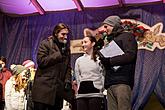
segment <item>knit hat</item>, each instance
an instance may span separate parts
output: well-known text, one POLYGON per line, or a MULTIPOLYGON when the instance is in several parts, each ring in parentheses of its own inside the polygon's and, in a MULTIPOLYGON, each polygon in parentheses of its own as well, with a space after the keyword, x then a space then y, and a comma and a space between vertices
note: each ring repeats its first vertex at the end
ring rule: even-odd
POLYGON ((106 18, 103 22, 103 24, 107 24, 113 27, 118 26, 120 26, 121 22, 121 18, 118 16, 110 16, 106 18))
POLYGON ((31 67, 33 67, 34 69, 35 63, 33 61, 29 60, 25 60, 22 64, 24 66, 28 69, 31 67))
POLYGON ((22 66, 23 65, 18 65, 12 64, 10 67, 10 68, 14 74, 19 74, 25 70, 27 70, 26 67, 22 66))

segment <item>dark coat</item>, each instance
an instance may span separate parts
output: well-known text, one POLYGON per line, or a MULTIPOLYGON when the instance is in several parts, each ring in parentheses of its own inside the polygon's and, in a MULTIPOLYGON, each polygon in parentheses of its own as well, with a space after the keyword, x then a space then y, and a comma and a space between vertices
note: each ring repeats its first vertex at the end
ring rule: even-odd
POLYGON ((117 84, 126 84, 130 86, 131 88, 133 87, 134 79, 134 75, 136 62, 137 52, 137 43, 135 37, 130 33, 126 32, 122 32, 113 37, 113 39, 124 52, 125 54, 113 57, 112 56, 109 60, 109 64, 105 67, 109 67, 110 68, 106 68, 105 84, 105 88, 109 88, 109 86, 117 84), (114 66, 119 66, 121 67, 117 70, 115 71, 112 67, 114 66))
POLYGON ((38 67, 36 73, 32 90, 32 100, 36 102, 44 103, 46 104, 53 105, 56 103, 55 100, 56 98, 60 99, 62 99, 57 101, 62 101, 63 97, 64 87, 65 81, 71 81, 71 77, 70 58, 70 51, 68 50, 64 52, 62 50, 62 44, 61 46, 57 39, 57 38, 52 37, 51 39, 47 39, 42 41, 39 47, 37 58, 38 67))

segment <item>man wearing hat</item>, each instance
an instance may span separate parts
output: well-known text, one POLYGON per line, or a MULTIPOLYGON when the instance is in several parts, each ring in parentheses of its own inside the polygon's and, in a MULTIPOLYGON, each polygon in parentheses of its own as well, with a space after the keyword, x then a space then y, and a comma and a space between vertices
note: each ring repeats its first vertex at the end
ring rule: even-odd
POLYGON ((137 43, 134 36, 130 33, 124 31, 123 27, 121 25, 121 20, 119 16, 109 16, 104 20, 102 25, 99 27, 99 31, 103 34, 103 38, 106 44, 105 45, 112 41, 113 40, 121 49, 124 53, 125 54, 115 56, 113 57, 106 57, 106 58, 102 55, 100 55, 100 58, 101 62, 104 66, 106 71, 105 82, 105 87, 107 90, 107 100, 108 110, 131 110, 131 89, 133 88, 134 76, 135 66, 136 62, 137 48, 137 43), (119 68, 115 69, 113 67, 116 66, 120 66, 119 68))

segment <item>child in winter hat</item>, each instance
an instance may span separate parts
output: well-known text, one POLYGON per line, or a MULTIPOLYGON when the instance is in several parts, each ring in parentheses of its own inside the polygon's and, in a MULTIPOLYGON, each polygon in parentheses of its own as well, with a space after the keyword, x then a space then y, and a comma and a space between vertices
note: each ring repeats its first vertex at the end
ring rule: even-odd
POLYGON ((28 79, 27 74, 28 76, 28 69, 27 69, 23 66, 22 65, 18 65, 12 64, 10 67, 10 68, 12 71, 14 75, 10 77, 10 79, 6 82, 5 89, 5 100, 6 110, 24 110, 25 106, 26 97, 25 96, 25 91, 27 87, 28 79))
POLYGON ((13 74, 17 74, 17 75, 21 73, 22 71, 27 70, 26 67, 22 66, 23 65, 18 65, 12 64, 10 67, 11 71, 12 69, 13 74))

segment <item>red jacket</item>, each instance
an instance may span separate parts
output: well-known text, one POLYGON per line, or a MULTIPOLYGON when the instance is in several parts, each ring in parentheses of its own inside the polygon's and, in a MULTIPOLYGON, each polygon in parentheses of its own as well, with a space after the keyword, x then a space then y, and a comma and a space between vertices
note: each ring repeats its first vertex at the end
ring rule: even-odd
MULTIPOLYGON (((5 85, 8 79, 10 79, 10 78, 12 75, 10 71, 6 68, 2 68, 4 69, 0 72, 0 83, 1 83, 3 88, 1 89, 3 89, 2 96, 2 100, 4 100, 4 95, 5 91, 4 93, 5 89, 5 85)), ((0 92, 0 94, 1 94, 1 93, 0 92)), ((0 97, 1 97, 1 96, 0 95, 0 97)))

